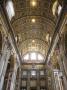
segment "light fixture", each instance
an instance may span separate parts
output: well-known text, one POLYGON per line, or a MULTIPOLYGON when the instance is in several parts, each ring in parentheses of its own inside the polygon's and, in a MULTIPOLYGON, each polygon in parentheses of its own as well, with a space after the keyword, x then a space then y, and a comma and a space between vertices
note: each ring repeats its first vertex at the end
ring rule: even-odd
POLYGON ((32 40, 32 43, 36 42, 34 41, 36 40, 32 40))
POLYGON ((33 24, 34 22, 35 24, 36 20, 34 18, 31 20, 33 24))
POLYGON ((15 17, 15 14, 13 4, 12 0, 9 0, 6 5, 6 9, 9 19, 11 20, 14 15, 15 17))
POLYGON ((37 3, 36 2, 35 0, 32 0, 31 3, 32 6, 35 7, 37 3))

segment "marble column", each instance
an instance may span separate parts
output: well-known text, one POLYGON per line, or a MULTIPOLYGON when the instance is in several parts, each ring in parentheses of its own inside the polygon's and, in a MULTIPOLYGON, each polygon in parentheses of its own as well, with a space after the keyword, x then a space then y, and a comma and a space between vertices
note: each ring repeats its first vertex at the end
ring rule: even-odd
POLYGON ((39 71, 37 71, 37 90, 40 90, 40 84, 39 75, 39 71))
POLYGON ((28 75, 27 86, 27 90, 30 90, 30 71, 28 71, 28 75))
POLYGON ((64 51, 65 53, 64 47, 65 49, 65 43, 64 45, 65 41, 64 34, 63 34, 60 40, 59 48, 60 52, 58 56, 58 62, 60 66, 60 70, 62 71, 63 75, 63 84, 64 90, 67 90, 67 61, 65 55, 64 51))
POLYGON ((8 61, 10 57, 11 54, 9 49, 7 48, 7 44, 6 46, 5 44, 4 49, 2 52, 2 56, 0 62, 0 90, 2 90, 3 85, 4 81, 4 79, 7 67, 8 61))
POLYGON ((18 67, 17 63, 15 63, 14 68, 12 75, 11 83, 10 90, 14 90, 15 89, 15 85, 17 72, 18 67))

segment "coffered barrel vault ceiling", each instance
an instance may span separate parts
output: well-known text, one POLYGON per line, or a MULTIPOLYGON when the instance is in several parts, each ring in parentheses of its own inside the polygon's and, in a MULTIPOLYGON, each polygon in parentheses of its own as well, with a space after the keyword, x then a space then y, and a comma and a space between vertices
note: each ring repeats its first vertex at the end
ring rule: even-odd
POLYGON ((12 18, 11 23, 14 30, 15 35, 18 40, 17 39, 17 44, 22 54, 23 55, 28 52, 30 51, 34 51, 39 52, 45 56, 46 56, 49 46, 51 38, 53 34, 55 26, 55 18, 52 13, 52 4, 51 0, 17 0, 13 0, 15 12, 15 16, 12 18), (34 3, 32 3, 32 1, 36 2, 34 3))

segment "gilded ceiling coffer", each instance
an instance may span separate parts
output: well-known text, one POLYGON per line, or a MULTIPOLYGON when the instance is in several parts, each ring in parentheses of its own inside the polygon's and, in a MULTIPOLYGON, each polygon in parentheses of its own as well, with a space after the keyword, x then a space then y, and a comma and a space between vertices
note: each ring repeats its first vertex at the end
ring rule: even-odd
POLYGON ((55 21, 51 10, 51 4, 53 3, 48 2, 48 0, 47 1, 45 0, 41 1, 43 0, 19 0, 21 1, 17 0, 13 0, 15 12, 15 17, 12 18, 11 23, 14 29, 15 35, 19 37, 19 45, 18 43, 19 48, 22 52, 23 53, 24 51, 24 54, 29 51, 34 51, 32 50, 42 53, 44 55, 46 55, 50 40, 47 39, 49 38, 51 39, 53 31, 55 25, 55 21))
POLYGON ((21 1, 17 0, 12 0, 11 2, 9 1, 6 2, 6 7, 7 13, 10 12, 10 8, 9 10, 10 7, 12 11, 13 12, 12 16, 9 19, 14 31, 15 37, 17 44, 17 45, 19 48, 20 53, 22 56, 29 52, 38 52, 45 56, 46 56, 49 46, 51 42, 51 38, 52 38, 56 22, 56 18, 58 18, 53 15, 52 8, 54 7, 53 3, 54 4, 56 3, 56 6, 55 4, 55 9, 57 5, 58 6, 59 1, 58 3, 57 1, 57 4, 56 2, 47 0, 48 1, 44 0, 19 0, 21 1), (8 7, 9 5, 9 7, 8 9, 8 7), (13 6, 11 7, 10 6, 13 6))

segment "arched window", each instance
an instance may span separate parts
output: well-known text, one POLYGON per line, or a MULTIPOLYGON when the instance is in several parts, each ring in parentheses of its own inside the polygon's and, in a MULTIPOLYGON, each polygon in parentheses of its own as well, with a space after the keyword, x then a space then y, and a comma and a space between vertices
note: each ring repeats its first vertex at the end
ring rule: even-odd
POLYGON ((44 56, 41 54, 37 52, 30 52, 28 53, 23 56, 23 60, 44 60, 44 56))

